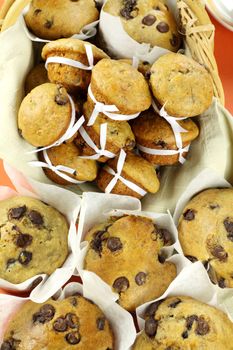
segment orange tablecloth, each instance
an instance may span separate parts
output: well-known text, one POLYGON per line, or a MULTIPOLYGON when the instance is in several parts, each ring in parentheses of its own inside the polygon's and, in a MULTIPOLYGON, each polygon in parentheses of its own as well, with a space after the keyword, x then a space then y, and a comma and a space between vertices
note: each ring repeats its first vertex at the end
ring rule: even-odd
MULTIPOLYGON (((230 111, 233 115, 233 33, 226 29, 221 25, 214 19, 212 18, 213 23, 216 27, 215 52, 216 58, 218 63, 220 75, 223 83, 226 97, 226 106, 230 111)), ((10 182, 6 176, 5 176, 1 160, 0 163, 0 185, 10 185, 10 182)), ((0 6, 3 2, 3 0, 0 0, 0 6)))

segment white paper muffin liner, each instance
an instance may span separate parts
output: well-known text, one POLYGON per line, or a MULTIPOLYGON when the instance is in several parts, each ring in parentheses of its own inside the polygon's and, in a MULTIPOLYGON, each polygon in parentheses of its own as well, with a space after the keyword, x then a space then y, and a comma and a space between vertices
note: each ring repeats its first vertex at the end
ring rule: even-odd
MULTIPOLYGON (((132 316, 115 302, 114 298, 105 290, 103 285, 96 285, 94 289, 91 282, 86 281, 85 286, 75 282, 70 283, 56 293, 55 298, 59 300, 62 300, 67 297, 74 295, 75 293, 79 293, 95 303, 103 312, 110 323, 114 334, 115 344, 114 350, 128 350, 134 342, 136 335, 136 330, 132 316)), ((2 344, 4 333, 8 323, 13 316, 24 303, 31 299, 11 296, 9 295, 0 294, 0 345, 2 344)))
POLYGON ((36 198, 48 204, 56 209, 65 216, 69 224, 68 243, 69 254, 62 267, 58 268, 49 276, 45 274, 35 276, 19 284, 14 284, 0 278, 0 288, 10 291, 11 293, 16 292, 30 291, 32 284, 37 278, 41 277, 42 281, 31 291, 30 298, 35 302, 41 303, 48 299, 68 281, 74 273, 77 259, 77 253, 76 249, 77 245, 77 238, 76 221, 79 213, 81 202, 81 198, 73 193, 52 185, 46 185, 24 177, 21 173, 12 168, 4 162, 5 170, 16 189, 16 191, 6 187, 0 187, 0 200, 2 200, 13 197, 18 195, 36 198))

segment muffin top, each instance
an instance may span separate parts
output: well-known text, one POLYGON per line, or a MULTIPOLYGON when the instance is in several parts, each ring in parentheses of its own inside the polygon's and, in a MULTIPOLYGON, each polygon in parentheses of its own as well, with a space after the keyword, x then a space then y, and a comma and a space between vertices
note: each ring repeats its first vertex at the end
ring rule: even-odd
POLYGON ((201 260, 208 268, 210 277, 214 283, 218 283, 222 287, 233 287, 233 213, 233 189, 208 189, 195 196, 185 207, 179 221, 178 229, 180 242, 184 253, 191 261, 201 260))
POLYGON ((0 278, 4 279, 12 283, 17 284, 22 282, 38 274, 51 274, 58 268, 62 266, 68 254, 68 224, 64 216, 55 209, 36 199, 26 197, 18 196, 6 200, 0 201, 0 278))
POLYGON ((150 83, 154 96, 161 106, 165 105, 165 108, 169 115, 176 117, 193 117, 199 115, 209 108, 212 102, 213 94, 213 86, 210 74, 208 72, 203 66, 186 56, 181 54, 170 53, 161 57, 152 65, 151 72, 150 83))
POLYGON ((77 1, 63 0, 33 0, 30 4, 29 10, 25 16, 26 26, 37 36, 44 39, 53 40, 69 37, 80 32, 84 26, 98 19, 99 13, 96 7, 94 0, 81 0, 77 1))
POLYGON ((146 310, 145 315, 145 330, 139 335, 132 350, 150 350, 154 349, 163 350, 177 350, 202 349, 208 350, 233 349, 231 342, 233 335, 233 324, 223 312, 213 307, 189 297, 179 296, 173 296, 150 304, 146 310))
POLYGON ((9 323, 4 336, 4 341, 0 350, 42 350, 40 349, 53 350, 85 349, 89 350, 93 349, 100 350, 113 349, 114 339, 110 324, 101 310, 92 302, 79 295, 76 295, 62 300, 49 300, 45 303, 41 304, 37 304, 30 301, 26 302, 17 312, 13 318, 9 323))
POLYGON ((84 268, 94 272, 102 278, 107 283, 111 286, 114 292, 119 293, 119 303, 129 311, 133 311, 138 306, 145 302, 162 295, 176 275, 176 268, 174 264, 166 262, 160 256, 161 250, 164 246, 172 244, 169 232, 156 226, 150 219, 144 217, 130 216, 124 216, 119 218, 114 218, 102 224, 94 226, 88 233, 85 239, 89 242, 89 246, 85 260, 84 268))

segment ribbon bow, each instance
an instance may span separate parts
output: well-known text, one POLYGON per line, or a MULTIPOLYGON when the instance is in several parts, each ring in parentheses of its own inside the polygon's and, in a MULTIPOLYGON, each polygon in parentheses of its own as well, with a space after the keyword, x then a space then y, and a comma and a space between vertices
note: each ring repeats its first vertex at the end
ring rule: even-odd
POLYGON ((107 140, 107 123, 105 123, 100 125, 100 149, 98 149, 98 148, 90 137, 86 131, 83 126, 79 129, 79 132, 84 140, 96 153, 95 155, 89 156, 84 156, 80 158, 97 160, 102 156, 104 156, 108 158, 114 158, 116 155, 113 153, 105 149, 107 140))
POLYGON ((38 167, 45 168, 49 169, 65 180, 74 184, 80 184, 85 182, 83 181, 79 181, 74 179, 67 175, 61 172, 63 171, 67 173, 72 175, 76 174, 76 170, 69 167, 68 167, 61 165, 54 166, 51 161, 48 155, 46 150, 43 150, 43 156, 45 160, 45 162, 39 161, 33 161, 29 162, 29 165, 34 167, 38 167))
POLYGON ((141 197, 145 196, 147 192, 132 182, 122 177, 121 175, 124 165, 126 157, 126 154, 124 150, 122 148, 118 159, 117 168, 117 172, 116 172, 111 168, 109 166, 105 166, 104 169, 105 171, 114 176, 113 178, 108 185, 105 190, 105 193, 111 193, 113 189, 116 185, 119 179, 122 183, 123 183, 129 188, 140 195, 141 197))

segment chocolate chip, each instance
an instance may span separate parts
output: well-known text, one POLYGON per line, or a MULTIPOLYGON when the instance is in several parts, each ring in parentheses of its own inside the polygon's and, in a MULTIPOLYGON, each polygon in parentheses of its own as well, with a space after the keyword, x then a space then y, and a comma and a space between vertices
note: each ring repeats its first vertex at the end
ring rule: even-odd
POLYGON ((64 317, 61 317, 57 318, 53 324, 53 329, 58 332, 64 332, 68 329, 68 325, 67 324, 66 319, 62 318, 64 317))
POLYGON ((9 219, 17 219, 17 220, 21 218, 25 213, 27 209, 25 205, 20 207, 15 208, 11 208, 8 213, 9 219))
POLYGON ((188 337, 188 332, 186 329, 182 334, 182 338, 185 339, 189 338, 188 337))
POLYGON ((171 244, 172 242, 171 233, 166 229, 158 229, 157 231, 161 239, 163 240, 165 246, 166 245, 171 244))
POLYGON ((10 259, 8 259, 6 266, 7 270, 11 265, 15 264, 16 260, 17 259, 12 258, 10 259))
POLYGON ((19 247, 22 248, 24 248, 28 246, 32 243, 33 238, 32 236, 28 234, 23 234, 21 233, 16 236, 15 244, 19 247))
POLYGON ((36 9, 34 12, 35 17, 36 16, 43 11, 40 9, 36 9))
POLYGON ((193 263, 197 262, 198 260, 196 257, 189 255, 184 256, 191 261, 193 263))
POLYGON ((197 321, 197 326, 195 332, 197 335, 201 335, 202 336, 208 334, 210 330, 210 328, 208 324, 203 317, 199 317, 197 321))
POLYGON ((127 278, 125 277, 120 277, 116 279, 113 284, 113 288, 119 293, 121 292, 125 292, 129 287, 129 282, 127 278))
POLYGON ((137 0, 124 0, 124 7, 120 12, 121 16, 128 20, 134 18, 131 13, 136 10, 137 0))
POLYGON ((167 147, 167 143, 166 142, 162 140, 159 140, 155 142, 155 145, 160 147, 164 149, 167 147))
POLYGON ((121 238, 115 237, 110 237, 109 239, 108 237, 107 243, 107 247, 111 252, 115 252, 122 249, 123 247, 123 245, 120 239, 121 238))
POLYGON ((190 315, 192 316, 188 316, 186 319, 186 326, 188 330, 191 330, 193 325, 194 321, 198 321, 198 316, 196 315, 190 315))
POLYGON ((223 223, 224 223, 224 226, 225 228, 228 233, 227 238, 231 241, 233 242, 233 221, 231 221, 229 217, 225 219, 223 223))
POLYGON ((166 260, 166 256, 164 255, 162 254, 164 253, 159 253, 158 256, 158 261, 162 264, 164 264, 166 260))
POLYGON ((141 286, 146 283, 147 274, 143 272, 139 272, 135 277, 135 281, 138 286, 141 286))
POLYGON ((159 32, 162 33, 167 33, 169 30, 169 25, 165 22, 160 22, 156 27, 159 32))
POLYGON ((195 219, 195 213, 197 212, 193 211, 195 210, 189 209, 188 210, 187 209, 183 215, 184 219, 187 221, 191 221, 195 219))
POLYGON ((218 284, 220 288, 226 288, 225 281, 225 279, 221 277, 218 281, 218 284))
POLYGON ((145 325, 145 333, 146 333, 148 337, 154 337, 156 335, 158 326, 158 320, 157 322, 154 318, 150 318, 146 320, 145 325))
POLYGON ((9 339, 5 341, 2 343, 2 344, 0 349, 3 350, 16 350, 16 348, 14 344, 14 339, 9 339))
POLYGON ((213 256, 219 260, 219 261, 224 262, 227 260, 228 256, 228 254, 221 245, 216 245, 218 246, 213 247, 210 251, 213 256))
POLYGON ((23 251, 19 254, 18 261, 23 265, 28 265, 32 259, 32 253, 27 251, 23 251))
POLYGON ((33 316, 33 322, 36 323, 41 323, 43 324, 48 322, 52 320, 54 316, 55 312, 55 308, 51 305, 49 304, 45 304, 40 308, 39 312, 35 313, 33 316))
POLYGON ((210 204, 209 207, 211 210, 212 210, 216 209, 221 207, 217 204, 210 204))
POLYGON ((66 340, 69 344, 74 345, 79 343, 81 339, 81 337, 79 333, 77 332, 70 332, 72 333, 68 333, 65 337, 66 340))
POLYGON ((65 105, 69 102, 68 98, 69 97, 64 94, 58 93, 55 97, 55 101, 58 105, 63 106, 65 105))
POLYGON ((142 19, 142 23, 147 26, 152 26, 156 21, 156 17, 153 15, 150 14, 146 16, 142 19))
POLYGON ((39 212, 35 210, 31 210, 28 214, 28 216, 30 220, 35 226, 39 226, 43 225, 44 221, 42 216, 39 212))
POLYGON ((105 317, 101 317, 97 318, 96 322, 97 328, 98 330, 103 331, 105 326, 105 317))
POLYGON ((160 305, 164 300, 165 299, 161 299, 161 300, 155 302, 151 304, 146 308, 145 315, 147 317, 154 317, 160 305))
POLYGON ((173 47, 177 47, 179 43, 179 41, 178 37, 174 34, 172 34, 172 39, 171 37, 170 42, 173 47))
POLYGON ((77 300, 78 299, 74 297, 73 299, 72 297, 71 301, 70 299, 71 305, 76 307, 78 303, 77 300))
POLYGON ((106 239, 103 237, 106 232, 107 231, 99 231, 95 233, 94 238, 91 242, 90 245, 91 248, 96 252, 100 254, 101 254, 103 248, 102 247, 102 242, 106 239))
POLYGON ((65 316, 66 322, 69 328, 74 329, 79 328, 79 321, 78 317, 74 314, 73 313, 69 313, 65 316))
POLYGON ((46 20, 45 24, 44 22, 44 27, 48 29, 50 29, 53 25, 53 19, 49 20, 46 20))
POLYGON ((171 303, 169 305, 170 308, 176 308, 178 304, 179 305, 181 302, 182 301, 178 298, 176 299, 171 303))

